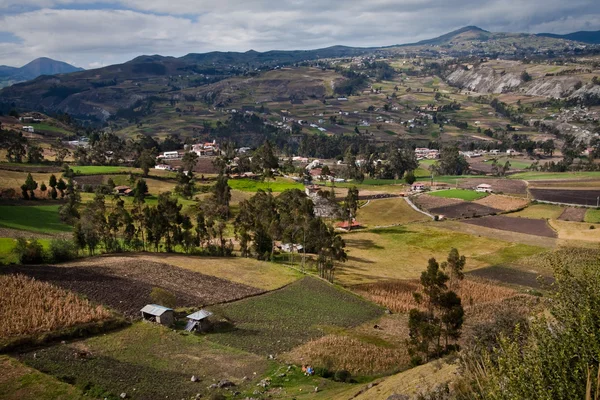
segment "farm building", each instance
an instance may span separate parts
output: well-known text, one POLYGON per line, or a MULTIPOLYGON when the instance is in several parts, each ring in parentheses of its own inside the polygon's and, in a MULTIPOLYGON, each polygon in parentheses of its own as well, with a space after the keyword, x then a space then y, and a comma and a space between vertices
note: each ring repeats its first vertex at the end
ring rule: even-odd
POLYGON ((488 184, 483 183, 479 185, 478 185, 475 190, 478 192, 491 193, 492 191, 492 186, 488 184))
POLYGON ((425 185, 421 183, 416 183, 411 186, 411 190, 414 192, 420 192, 425 190, 425 185))
POLYGON ((174 312, 172 309, 162 306, 154 304, 148 304, 140 310, 144 320, 150 321, 158 323, 162 325, 169 326, 174 323, 174 312))
POLYGON ((205 310, 200 310, 187 316, 188 321, 185 330, 190 332, 194 330, 201 332, 206 331, 210 326, 209 317, 213 315, 213 313, 209 311, 205 310))
POLYGON ((344 229, 347 230, 359 228, 361 227, 361 225, 358 221, 354 220, 353 220, 350 226, 348 221, 346 221, 340 222, 336 224, 336 227, 340 229, 344 229))
POLYGON ((116 186, 114 189, 115 193, 119 195, 131 196, 134 194, 132 189, 128 186, 116 186))

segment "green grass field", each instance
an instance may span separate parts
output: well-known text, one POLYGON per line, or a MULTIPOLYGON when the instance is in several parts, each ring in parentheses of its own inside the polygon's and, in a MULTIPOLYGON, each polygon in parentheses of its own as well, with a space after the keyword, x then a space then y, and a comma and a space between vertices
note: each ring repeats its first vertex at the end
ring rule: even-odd
POLYGON ((45 123, 36 123, 31 125, 34 127, 35 132, 40 131, 44 131, 60 133, 66 135, 71 135, 72 133, 62 128, 52 125, 45 123))
POLYGON ((585 215, 584 221, 590 223, 600 223, 600 210, 598 209, 588 209, 585 215))
POLYGON ((382 315, 382 309, 354 295, 315 278, 305 278, 277 291, 225 305, 210 307, 216 314, 224 316, 233 323, 234 329, 226 332, 211 334, 208 338, 216 342, 262 355, 275 354, 286 351, 305 342, 325 335, 328 329, 354 327, 382 315))
POLYGON ((586 171, 582 172, 566 172, 562 173, 544 172, 526 172, 514 174, 509 176, 510 179, 519 179, 532 181, 543 180, 568 180, 583 179, 600 178, 600 172, 596 171, 586 171))
POLYGON ((384 199, 372 200, 365 206, 358 210, 357 219, 361 224, 368 227, 385 226, 428 220, 428 217, 416 211, 409 206, 403 198, 394 198, 392 199, 384 199))
MULTIPOLYGON (((498 159, 498 165, 504 165, 506 161, 510 161, 509 162, 511 166, 510 168, 514 170, 515 169, 525 169, 531 166, 532 162, 531 162, 520 160, 511 159, 506 157, 505 157, 498 159)), ((494 162, 491 160, 489 160, 484 162, 486 164, 490 165, 494 162)))
POLYGON ((71 226, 65 224, 60 221, 58 211, 60 205, 33 205, 31 206, 0 206, 0 227, 8 228, 32 232, 45 233, 66 233, 72 230, 71 226))
POLYGON ((76 175, 89 175, 112 174, 117 174, 124 173, 135 172, 142 173, 141 169, 119 166, 71 166, 76 175))
POLYGON ((564 210, 564 207, 558 205, 546 204, 533 204, 520 211, 510 214, 510 216, 526 218, 539 219, 557 219, 561 215, 564 210))
POLYGON ((238 190, 248 192, 255 192, 260 189, 265 191, 270 190, 274 192, 282 192, 289 189, 297 189, 304 190, 304 185, 290 180, 280 178, 274 181, 262 181, 246 179, 232 179, 228 180, 228 185, 234 190, 238 190))
POLYGON ((434 191, 428 193, 429 195, 438 197, 447 198, 461 199, 467 201, 472 201, 480 199, 487 196, 487 193, 477 192, 472 190, 454 189, 434 191))

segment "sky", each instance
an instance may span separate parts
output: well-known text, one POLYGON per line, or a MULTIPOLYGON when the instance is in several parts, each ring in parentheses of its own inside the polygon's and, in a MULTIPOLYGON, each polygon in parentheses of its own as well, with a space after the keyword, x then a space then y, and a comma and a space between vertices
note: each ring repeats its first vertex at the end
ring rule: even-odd
POLYGON ((169 0, 0 0, 0 65, 21 66, 38 57, 49 57, 88 69, 124 62, 143 54, 156 54, 175 56, 212 51, 226 51, 314 49, 334 45, 361 46, 380 46, 408 43, 437 36, 468 25, 475 25, 493 32, 566 33, 582 30, 600 30, 600 0, 329 0, 169 0))

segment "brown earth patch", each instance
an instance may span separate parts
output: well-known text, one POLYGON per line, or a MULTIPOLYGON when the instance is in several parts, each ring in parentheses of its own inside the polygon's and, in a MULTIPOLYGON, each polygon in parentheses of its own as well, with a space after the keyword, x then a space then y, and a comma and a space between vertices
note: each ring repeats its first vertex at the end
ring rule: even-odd
POLYGON ((508 217, 506 216, 491 216, 480 218, 461 221, 468 224, 477 225, 495 229, 523 233, 538 236, 556 238, 557 234, 547 223, 545 220, 508 217))
POLYGON ((520 209, 524 207, 528 204, 528 200, 522 198, 493 194, 490 195, 472 202, 485 206, 490 207, 504 211, 510 211, 520 209))
POLYGON ((151 302, 150 293, 154 287, 164 288, 176 296, 178 307, 196 307, 230 301, 261 293, 261 290, 226 280, 164 264, 136 258, 122 257, 98 257, 60 265, 14 266, 3 267, 0 271, 4 273, 19 273, 55 284, 60 287, 82 294, 94 302, 107 305, 131 318, 138 318, 140 308, 151 302))
POLYGON ((566 221, 583 222, 587 211, 587 209, 583 208, 567 207, 563 212, 558 219, 561 220, 566 221))
POLYGON ((471 202, 465 202, 461 201, 461 203, 444 207, 433 208, 429 210, 432 214, 442 215, 446 218, 456 219, 457 218, 472 218, 495 214, 501 211, 501 210, 471 202))
POLYGON ((539 189, 531 188, 530 191, 534 198, 537 200, 547 201, 561 203, 582 205, 591 206, 596 206, 598 203, 598 199, 600 196, 600 190, 584 190, 552 189, 539 189))
POLYGON ((440 207, 444 207, 464 203, 464 201, 459 199, 455 199, 433 196, 427 194, 423 194, 415 197, 411 199, 416 205, 427 210, 440 207))

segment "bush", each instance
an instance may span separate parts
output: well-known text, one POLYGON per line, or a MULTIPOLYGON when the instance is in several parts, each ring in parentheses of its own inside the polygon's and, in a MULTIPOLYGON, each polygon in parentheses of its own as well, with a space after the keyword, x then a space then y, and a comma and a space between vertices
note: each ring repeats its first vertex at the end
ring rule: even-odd
POLYGON ((164 289, 158 287, 154 287, 151 292, 150 296, 153 302, 159 305, 162 305, 166 307, 172 308, 176 307, 177 302, 176 300, 176 296, 172 293, 164 289))
POLYGON ((53 239, 50 244, 49 256, 50 256, 52 262, 64 262, 72 260, 76 258, 78 253, 76 245, 72 241, 63 239, 53 239))
POLYGON ((24 238, 18 238, 17 243, 13 251, 17 256, 19 263, 24 264, 38 264, 44 262, 44 250, 42 246, 37 239, 32 238, 28 240, 24 238))
POLYGON ((327 368, 321 367, 315 367, 314 372, 316 376, 319 376, 325 378, 331 378, 333 374, 327 368))
POLYGON ((351 376, 350 372, 346 370, 338 370, 340 371, 336 371, 334 375, 334 380, 340 382, 347 382, 350 380, 351 376))

